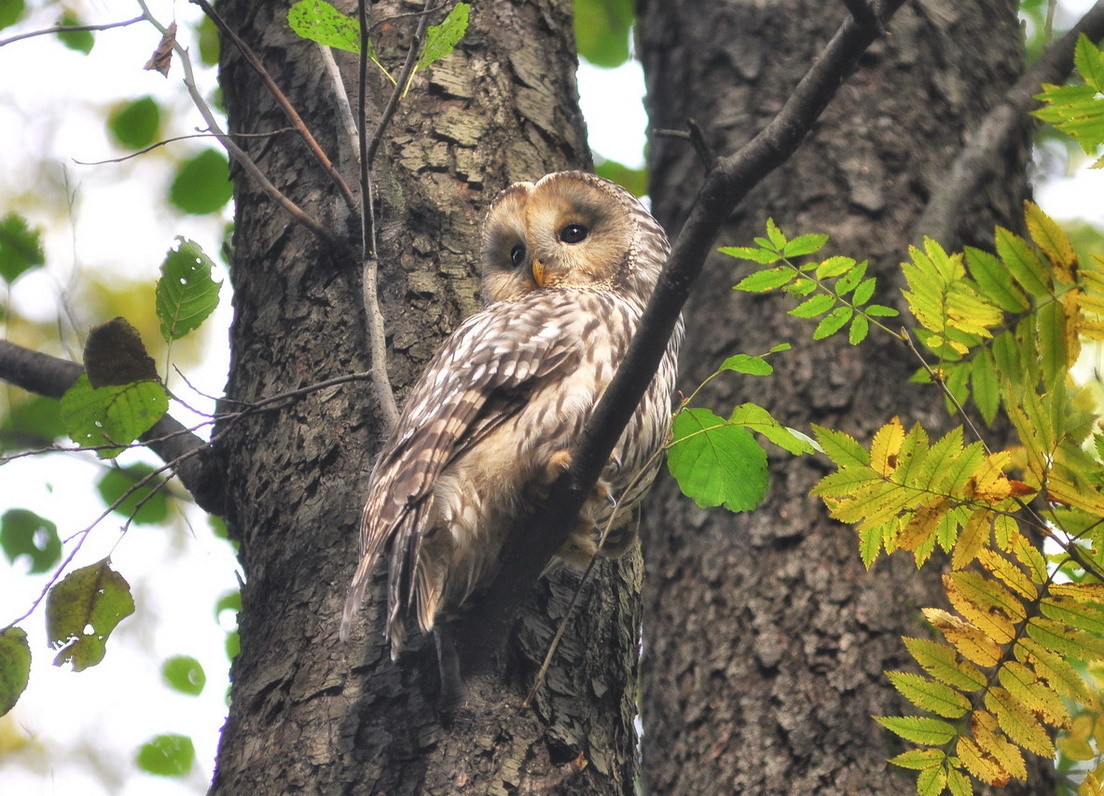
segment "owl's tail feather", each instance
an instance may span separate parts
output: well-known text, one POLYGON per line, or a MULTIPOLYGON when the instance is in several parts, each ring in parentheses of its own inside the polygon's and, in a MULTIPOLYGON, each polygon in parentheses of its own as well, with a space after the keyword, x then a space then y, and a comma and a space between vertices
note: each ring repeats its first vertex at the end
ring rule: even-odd
POLYGON ((371 579, 371 575, 375 562, 375 556, 364 556, 360 560, 349 589, 343 611, 339 633, 339 637, 342 642, 347 642, 350 636, 353 619, 363 601, 367 586, 371 579))

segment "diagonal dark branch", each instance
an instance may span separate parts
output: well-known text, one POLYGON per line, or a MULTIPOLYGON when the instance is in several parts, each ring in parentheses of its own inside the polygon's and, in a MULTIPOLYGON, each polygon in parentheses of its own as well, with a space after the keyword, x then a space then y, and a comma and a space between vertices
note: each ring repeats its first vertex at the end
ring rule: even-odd
MULTIPOLYGON (((175 471, 181 482, 202 508, 211 513, 220 514, 222 510, 223 493, 210 450, 196 450, 208 447, 208 443, 200 437, 192 433, 169 415, 165 415, 139 439, 166 463, 177 461, 175 471)), ((0 379, 30 392, 52 398, 59 399, 84 371, 79 364, 21 347, 6 341, 0 341, 0 379)))
POLYGON ((958 248, 957 236, 963 204, 974 195, 991 176, 1000 159, 1015 135, 1020 131, 1026 114, 1040 104, 1034 98, 1043 83, 1063 83, 1072 70, 1074 48, 1079 34, 1083 33, 1096 42, 1104 37, 1104 0, 1099 0, 1078 22, 1072 29, 1050 45, 1044 53, 1019 79, 1008 92, 1004 99, 990 110, 971 134, 957 156, 948 173, 944 175, 912 232, 911 239, 918 243, 925 236, 935 239, 949 249, 958 248))
POLYGON ((547 503, 513 531, 501 556, 501 568, 494 582, 460 623, 455 634, 462 667, 466 675, 490 674, 500 666, 502 646, 522 597, 566 538, 574 519, 599 476, 611 452, 656 371, 679 314, 723 224, 739 201, 771 171, 783 163, 797 148, 867 47, 878 37, 881 27, 877 20, 888 20, 905 0, 888 0, 875 4, 873 21, 864 24, 852 16, 845 20, 819 58, 807 72, 776 117, 737 153, 721 158, 708 175, 675 242, 628 353, 599 404, 573 454, 573 465, 553 486, 547 503))
POLYGON ((226 23, 211 5, 205 0, 189 0, 201 8, 205 14, 219 29, 224 36, 234 43, 248 64, 255 70, 317 161, 339 190, 350 208, 356 208, 356 201, 351 190, 302 119, 288 98, 275 82, 256 54, 226 23))

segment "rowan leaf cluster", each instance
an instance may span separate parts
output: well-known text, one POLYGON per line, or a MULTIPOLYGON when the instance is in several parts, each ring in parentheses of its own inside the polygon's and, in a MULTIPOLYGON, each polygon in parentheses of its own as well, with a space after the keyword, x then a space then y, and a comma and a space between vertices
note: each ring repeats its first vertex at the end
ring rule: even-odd
MULTIPOLYGON (((902 297, 916 323, 912 329, 889 329, 881 321, 897 313, 871 301, 877 288, 864 263, 840 256, 800 263, 794 260, 818 253, 828 241, 824 235, 785 236, 772 220, 755 247, 724 248, 724 253, 765 266, 742 279, 735 289, 754 292, 780 291, 798 300, 793 315, 817 320, 814 338, 828 337, 850 324, 849 341, 856 345, 875 327, 895 337, 920 360, 916 379, 942 388, 951 414, 961 414, 964 422, 933 441, 923 426, 891 418, 865 446, 843 431, 813 426, 816 446, 836 468, 813 488, 833 518, 856 527, 862 563, 869 569, 883 555, 906 550, 919 568, 935 559, 948 568, 942 579, 948 607, 928 607, 922 613, 939 638, 904 638, 918 670, 887 672, 889 680, 919 715, 877 717, 880 724, 914 746, 891 759, 894 764, 916 770, 919 794, 972 794, 975 783, 1001 785, 1027 776, 1025 753, 1049 757, 1068 747, 1081 760, 1095 759, 1099 749, 1090 744, 1101 709, 1099 685, 1083 675, 1104 660, 1104 434, 1100 433, 1101 410, 1068 376, 1083 344, 1104 338, 1104 257, 1079 258, 1062 228, 1032 203, 1024 204, 1025 237, 997 227, 992 252, 975 248, 949 253, 932 239, 910 248, 902 297), (969 416, 975 411, 989 424, 1001 417, 1016 433, 1014 445, 990 450, 969 416), (1055 747, 1054 731, 1066 732, 1055 747)), ((1085 781, 1104 780, 1104 767, 1085 781)))

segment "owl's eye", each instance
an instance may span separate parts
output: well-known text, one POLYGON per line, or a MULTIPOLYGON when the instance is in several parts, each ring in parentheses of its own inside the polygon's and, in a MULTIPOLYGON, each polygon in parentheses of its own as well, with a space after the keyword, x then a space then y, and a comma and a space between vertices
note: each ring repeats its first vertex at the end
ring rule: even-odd
POLYGON ((587 227, 580 224, 569 224, 562 228, 559 236, 561 241, 565 243, 572 244, 579 243, 587 237, 589 230, 587 227))
POLYGON ((526 247, 521 244, 515 245, 511 251, 511 261, 514 268, 520 267, 525 262, 526 256, 526 247))

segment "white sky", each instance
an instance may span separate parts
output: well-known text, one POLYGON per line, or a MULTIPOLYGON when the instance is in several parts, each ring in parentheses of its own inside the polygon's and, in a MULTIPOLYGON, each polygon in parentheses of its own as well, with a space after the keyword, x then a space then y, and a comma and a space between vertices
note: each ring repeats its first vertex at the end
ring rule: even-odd
MULTIPOLYGON (((105 663, 80 674, 53 667, 45 644, 41 609, 22 625, 30 635, 34 660, 30 686, 14 712, 0 721, 0 793, 25 795, 75 793, 83 795, 178 796, 206 791, 225 708, 226 675, 225 632, 213 619, 215 601, 236 587, 236 565, 228 545, 212 537, 202 513, 193 508, 186 513, 193 530, 134 527, 116 548, 112 560, 134 587, 138 613, 121 624, 108 642, 105 663), (138 773, 132 759, 140 744, 165 731, 190 735, 196 744, 198 766, 182 781, 138 773), (202 697, 174 693, 160 682, 160 661, 181 653, 199 658, 209 681, 202 697), (89 770, 86 750, 102 763, 98 771, 89 770), (4 756, 14 742, 24 746, 4 756)), ((140 68, 159 38, 149 25, 138 26, 98 34, 97 47, 86 57, 63 49, 44 36, 0 49, 0 217, 13 208, 50 232, 46 240, 49 269, 20 279, 10 299, 37 320, 53 320, 61 294, 85 270, 110 273, 119 279, 150 280, 177 233, 197 239, 210 254, 218 253, 220 225, 207 218, 182 218, 165 210, 161 200, 173 170, 165 154, 148 155, 136 163, 87 167, 70 162, 120 156, 103 134, 103 104, 150 94, 173 112, 166 129, 179 135, 203 124, 184 99, 177 66, 168 80, 140 68), (34 193, 56 191, 32 165, 44 150, 68 162, 66 178, 75 196, 73 215, 59 223, 48 202, 36 203, 34 193), (20 204, 8 205, 8 197, 22 196, 20 204)), ((27 507, 55 521, 63 538, 88 525, 102 508, 90 485, 104 465, 75 455, 56 455, 8 464, 0 477, 0 513, 12 506, 27 507)), ((581 66, 578 82, 593 147, 600 155, 641 167, 646 117, 639 99, 644 87, 639 65, 634 62, 614 71, 581 66)), ((1037 191, 1045 210, 1061 218, 1082 217, 1104 225, 1104 170, 1050 183, 1037 191)), ((209 322, 207 358, 199 372, 188 374, 206 393, 217 394, 223 387, 228 358, 225 342, 229 299, 226 290, 218 317, 209 322)), ((0 561, 0 627, 24 611, 43 587, 44 577, 14 576, 5 561, 0 561)), ((111 517, 94 531, 77 564, 98 560, 116 544, 121 519, 111 517)), ((137 15, 135 6, 99 1, 80 5, 87 21, 113 21, 137 15)), ((50 14, 30 24, 0 32, 0 38, 54 22, 50 14)), ((150 4, 163 22, 171 18, 173 3, 163 0, 150 4)), ((174 6, 181 19, 195 19, 197 8, 181 1, 174 6)), ((175 144, 174 154, 190 154, 207 143, 175 144)), ((80 317, 86 325, 105 319, 80 317)), ((156 460, 129 453, 130 460, 156 460)))

